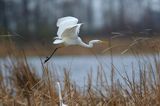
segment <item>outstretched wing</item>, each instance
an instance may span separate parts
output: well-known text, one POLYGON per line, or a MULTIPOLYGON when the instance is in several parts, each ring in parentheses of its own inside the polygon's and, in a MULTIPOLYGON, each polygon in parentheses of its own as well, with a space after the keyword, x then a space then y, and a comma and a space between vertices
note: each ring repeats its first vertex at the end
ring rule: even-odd
POLYGON ((58 37, 62 37, 62 34, 66 29, 74 27, 76 24, 77 26, 78 20, 78 19, 74 17, 68 16, 69 17, 65 17, 58 19, 57 23, 57 27, 59 27, 57 33, 58 37))
POLYGON ((80 26, 83 24, 76 24, 76 25, 69 27, 66 29, 64 31, 61 36, 63 38, 72 39, 78 37, 79 32, 80 28, 80 26))
POLYGON ((57 22, 57 27, 59 27, 65 24, 65 23, 70 24, 77 24, 78 23, 78 19, 74 17, 68 16, 67 17, 59 18, 57 22))
POLYGON ((60 39, 55 39, 57 40, 53 41, 53 44, 60 44, 64 42, 64 41, 60 39))

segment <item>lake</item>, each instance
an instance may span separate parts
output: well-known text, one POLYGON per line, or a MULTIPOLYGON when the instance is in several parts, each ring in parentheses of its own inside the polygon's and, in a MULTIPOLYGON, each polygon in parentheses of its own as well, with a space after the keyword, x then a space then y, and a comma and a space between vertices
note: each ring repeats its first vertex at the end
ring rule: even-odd
MULTIPOLYGON (((131 78, 132 76, 132 69, 134 69, 134 71, 135 75, 139 75, 139 70, 145 66, 148 66, 149 64, 154 62, 153 57, 150 55, 142 55, 138 56, 128 55, 129 56, 123 55, 116 55, 111 58, 111 56, 64 56, 52 57, 52 59, 46 64, 44 65, 48 65, 48 67, 52 70, 56 70, 56 71, 61 78, 63 79, 63 74, 64 70, 66 70, 70 71, 71 75, 71 79, 79 83, 79 85, 82 85, 86 79, 89 72, 90 73, 92 70, 92 76, 94 81, 96 79, 97 71, 100 70, 104 70, 109 81, 111 74, 111 67, 112 63, 113 63, 115 70, 115 78, 118 79, 122 80, 122 78, 120 75, 120 74, 125 76, 125 71, 131 78), (143 66, 138 66, 141 64, 143 66), (111 61, 112 60, 114 61, 111 61)), ((30 58, 32 57, 28 58, 29 63, 35 67, 36 67, 36 70, 41 70, 42 68, 43 67, 39 67, 41 63, 40 59, 38 58, 30 58)), ((44 60, 44 58, 41 59, 44 60)), ((40 72, 41 72, 42 71, 37 71, 40 72)), ((40 74, 42 73, 38 73, 40 74)))
MULTIPOLYGON (((122 79, 121 75, 125 76, 125 72, 130 76, 128 77, 132 77, 132 71, 134 71, 135 75, 139 75, 139 73, 140 69, 147 68, 148 64, 152 64, 154 69, 155 69, 153 63, 154 63, 154 59, 152 55, 142 55, 138 56, 128 55, 115 55, 111 58, 112 57, 108 55, 106 56, 55 56, 50 59, 45 65, 48 66, 51 71, 54 70, 55 72, 55 69, 58 76, 59 74, 60 79, 63 80, 64 75, 64 70, 66 70, 70 72, 72 81, 74 81, 78 84, 81 85, 85 84, 84 83, 87 79, 88 73, 92 72, 93 81, 95 81, 98 70, 102 70, 105 72, 108 79, 109 80, 110 80, 111 72, 111 67, 112 63, 113 63, 115 71, 115 79, 123 80, 122 79)), ((39 57, 27 57, 27 60, 30 66, 31 65, 36 70, 37 74, 42 75, 42 68, 41 61, 39 57)), ((2 64, 6 63, 4 62, 9 60, 7 59, 9 58, 4 58, 0 60, 1 66, 2 67, 3 67, 2 64)), ((42 61, 44 61, 44 59, 46 58, 42 57, 42 61)))

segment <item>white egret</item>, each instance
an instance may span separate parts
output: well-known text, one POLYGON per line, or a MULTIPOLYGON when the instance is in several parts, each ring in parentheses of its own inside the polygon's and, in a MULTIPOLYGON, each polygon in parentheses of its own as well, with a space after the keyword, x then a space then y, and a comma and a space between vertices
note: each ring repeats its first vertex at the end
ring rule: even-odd
MULTIPOLYGON (((104 41, 98 40, 93 40, 89 41, 89 43, 88 44, 84 43, 80 37, 78 36, 80 29, 80 28, 83 23, 78 23, 78 19, 74 17, 68 16, 67 17, 59 18, 57 22, 57 25, 58 29, 57 34, 58 36, 54 38, 55 40, 54 39, 53 44, 64 44, 65 46, 74 45, 79 45, 83 47, 90 48, 92 48, 94 43, 101 43, 104 41)), ((44 63, 48 61, 56 51, 59 48, 56 48, 50 56, 46 58, 45 62, 44 63)))
POLYGON ((67 106, 67 105, 63 103, 63 99, 61 93, 61 87, 59 82, 57 82, 58 88, 59 98, 60 106, 67 106))

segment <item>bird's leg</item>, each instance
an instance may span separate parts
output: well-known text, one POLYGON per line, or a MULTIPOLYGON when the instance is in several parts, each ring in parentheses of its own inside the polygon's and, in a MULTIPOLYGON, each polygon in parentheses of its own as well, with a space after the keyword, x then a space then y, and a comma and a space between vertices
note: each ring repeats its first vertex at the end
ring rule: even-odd
POLYGON ((47 56, 44 62, 45 64, 48 60, 49 62, 49 60, 58 49, 62 47, 58 47, 56 48, 55 48, 51 55, 49 57, 47 56))

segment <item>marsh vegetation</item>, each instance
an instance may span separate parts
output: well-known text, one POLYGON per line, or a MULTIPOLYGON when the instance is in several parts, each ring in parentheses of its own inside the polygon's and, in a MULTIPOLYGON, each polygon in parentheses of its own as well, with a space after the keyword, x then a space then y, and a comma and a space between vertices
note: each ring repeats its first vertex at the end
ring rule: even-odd
MULTIPOLYGON (((16 46, 14 46, 14 42, 10 42, 6 50, 7 51, 5 57, 1 57, 0 66, 0 104, 3 106, 8 106, 12 105, 19 106, 34 106, 32 105, 41 106, 58 106, 59 102, 58 93, 56 82, 60 81, 62 88, 62 94, 64 101, 64 103, 70 106, 89 106, 87 105, 96 106, 153 106, 160 105, 160 92, 159 94, 160 88, 160 69, 159 65, 160 60, 159 53, 159 40, 149 40, 151 41, 140 42, 129 49, 130 54, 125 55, 124 53, 122 57, 128 56, 132 56, 136 62, 131 62, 131 65, 126 68, 121 59, 114 60, 115 54, 110 55, 110 49, 106 55, 109 59, 107 60, 105 56, 100 56, 92 53, 92 58, 80 57, 86 61, 85 59, 89 59, 97 62, 98 64, 93 63, 94 68, 90 68, 88 72, 83 66, 77 67, 77 70, 81 70, 76 74, 72 74, 75 69, 76 72, 76 68, 71 64, 67 67, 58 65, 51 62, 51 63, 44 64, 43 61, 44 58, 40 55, 35 58, 39 60, 38 66, 34 66, 28 56, 24 50, 18 50, 16 46), (78 78, 80 73, 81 73, 86 71, 85 78, 81 77, 81 80, 78 81, 74 79, 74 76, 78 78), (152 52, 144 53, 143 47, 146 43, 152 52), (105 64, 102 63, 106 60, 107 65, 111 68, 105 68, 105 64), (117 62, 121 67, 121 69, 117 67, 117 62), (41 69, 36 68, 41 66, 41 69), (56 67, 62 67, 61 69, 56 67)), ((56 62, 57 56, 51 60, 56 62)), ((62 60, 64 56, 59 56, 62 60)), ((74 62, 73 60, 69 62, 74 62)), ((72 57, 76 59, 76 57, 72 57)), ((68 61, 65 62, 68 63, 68 61)))

